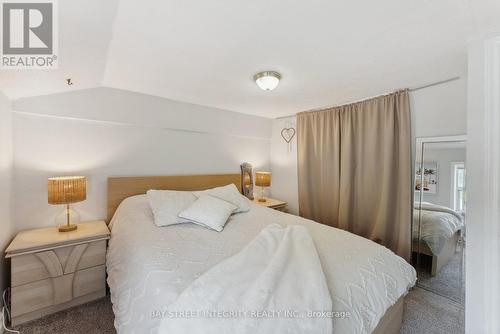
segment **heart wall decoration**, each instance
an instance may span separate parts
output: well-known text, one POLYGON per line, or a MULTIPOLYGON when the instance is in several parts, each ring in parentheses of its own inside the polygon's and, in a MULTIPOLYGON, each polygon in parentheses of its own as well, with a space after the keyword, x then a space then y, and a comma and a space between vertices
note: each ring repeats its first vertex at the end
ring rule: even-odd
POLYGON ((289 151, 290 153, 292 149, 291 144, 292 141, 295 136, 296 132, 296 130, 292 127, 288 127, 290 128, 283 128, 281 131, 281 135, 287 144, 288 153, 289 151))

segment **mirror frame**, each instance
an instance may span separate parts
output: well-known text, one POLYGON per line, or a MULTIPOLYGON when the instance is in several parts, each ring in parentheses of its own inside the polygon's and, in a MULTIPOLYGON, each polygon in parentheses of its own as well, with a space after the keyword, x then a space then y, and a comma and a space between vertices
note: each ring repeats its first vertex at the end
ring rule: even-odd
MULTIPOLYGON (((422 137, 415 137, 415 148, 413 152, 412 163, 412 201, 411 205, 412 209, 411 226, 411 241, 412 239, 411 249, 412 255, 415 251, 419 254, 421 249, 414 249, 414 219, 413 215, 415 208, 415 203, 417 200, 422 203, 423 197, 423 192, 419 191, 416 195, 415 188, 416 184, 415 171, 416 164, 418 160, 419 160, 423 166, 424 160, 424 145, 427 144, 445 142, 467 142, 467 135, 452 135, 448 136, 422 137), (418 159, 417 160, 417 155, 420 155, 418 159)), ((418 254, 416 263, 412 261, 412 265, 416 267, 420 266, 420 257, 418 254)), ((418 230, 418 240, 420 240, 420 236, 421 232, 419 223, 418 230)), ((465 164, 466 168, 468 163, 466 158, 465 164)), ((466 234, 467 228, 465 224, 464 228, 466 234)), ((465 254, 467 249, 464 249, 465 254)))

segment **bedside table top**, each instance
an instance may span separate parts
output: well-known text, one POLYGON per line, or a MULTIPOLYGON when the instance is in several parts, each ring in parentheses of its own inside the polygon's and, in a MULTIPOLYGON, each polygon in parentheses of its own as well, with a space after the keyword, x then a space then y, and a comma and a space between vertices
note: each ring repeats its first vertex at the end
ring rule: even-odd
POLYGON ((59 232, 57 226, 20 231, 5 251, 7 258, 17 255, 40 251, 41 250, 50 249, 92 241, 105 239, 109 239, 110 233, 109 229, 104 221, 95 221, 91 222, 78 223, 78 230, 68 232, 59 232))
POLYGON ((287 205, 287 202, 271 198, 267 198, 266 196, 266 202, 261 202, 257 201, 260 199, 258 197, 254 197, 253 201, 256 205, 257 204, 271 208, 282 207, 287 205))

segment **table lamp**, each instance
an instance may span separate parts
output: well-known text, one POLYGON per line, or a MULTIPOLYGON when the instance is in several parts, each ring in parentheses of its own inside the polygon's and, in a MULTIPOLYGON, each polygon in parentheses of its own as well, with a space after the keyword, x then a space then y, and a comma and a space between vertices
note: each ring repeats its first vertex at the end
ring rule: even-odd
POLYGON ((271 184, 271 172, 256 172, 256 176, 255 185, 261 187, 261 197, 257 200, 260 202, 266 202, 266 198, 264 196, 264 187, 269 187, 271 184))
POLYGON ((59 227, 59 232, 67 232, 77 230, 77 225, 71 223, 71 213, 70 204, 80 202, 86 200, 86 178, 82 176, 70 176, 68 177, 56 177, 48 179, 48 204, 57 205, 63 204, 67 206, 64 213, 66 224, 59 227))

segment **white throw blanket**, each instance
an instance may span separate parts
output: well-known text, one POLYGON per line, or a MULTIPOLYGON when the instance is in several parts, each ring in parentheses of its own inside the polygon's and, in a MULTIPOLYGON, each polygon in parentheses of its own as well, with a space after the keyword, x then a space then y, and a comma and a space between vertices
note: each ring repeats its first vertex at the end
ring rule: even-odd
POLYGON ((305 227, 296 225, 285 227, 275 224, 267 227, 247 246, 240 252, 216 265, 194 281, 182 292, 175 302, 162 311, 162 320, 159 333, 191 334, 252 333, 291 333, 332 334, 332 303, 327 284, 313 240, 305 227))
POLYGON ((427 244, 434 255, 439 255, 447 241, 452 237, 454 233, 463 228, 464 225, 462 216, 456 212, 449 208, 425 202, 422 202, 421 211, 419 210, 420 206, 415 202, 414 219, 415 223, 414 226, 414 234, 415 238, 418 238, 418 221, 421 220, 421 232, 420 230, 421 239, 427 244))

